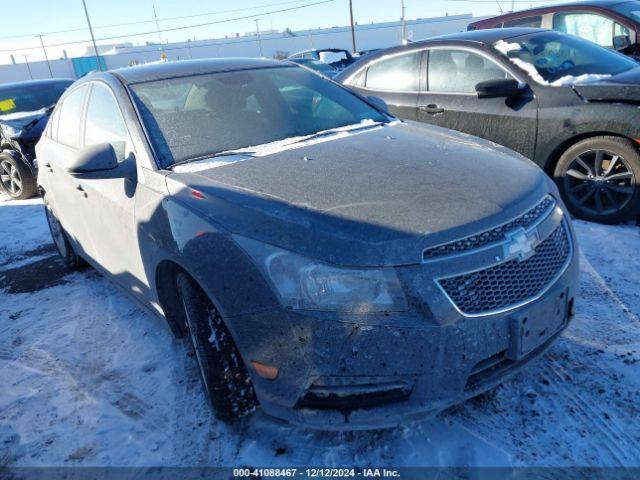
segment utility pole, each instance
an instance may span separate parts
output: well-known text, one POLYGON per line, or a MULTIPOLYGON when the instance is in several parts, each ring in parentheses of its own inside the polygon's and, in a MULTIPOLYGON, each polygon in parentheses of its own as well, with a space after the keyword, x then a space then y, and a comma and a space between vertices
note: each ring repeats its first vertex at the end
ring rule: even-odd
POLYGON ((40 35, 36 35, 40 40, 40 41, 44 55, 50 74, 50 77, 53 78, 53 76, 50 64, 46 51, 43 41, 43 36, 41 33, 40 35))
POLYGON ((95 57, 97 62, 97 67, 99 71, 102 71, 102 68, 99 55, 97 48, 93 31, 85 0, 82 0, 83 5, 87 22, 91 37, 93 46, 94 48, 95 57))
POLYGON ((27 68, 31 79, 33 79, 33 77, 28 60, 28 55, 24 54, 22 56, 24 57, 27 68))
POLYGON ((407 32, 406 20, 405 15, 405 11, 406 9, 404 0, 401 0, 402 16, 402 44, 405 45, 408 43, 407 32))
POLYGON ((350 18, 351 29, 352 43, 352 48, 354 55, 357 51, 356 48, 355 31, 354 22, 353 11, 352 0, 349 0, 350 18))
POLYGON ((253 20, 256 22, 256 28, 259 46, 260 54, 261 57, 264 57, 262 45, 260 29, 259 28, 259 23, 260 19, 258 18, 257 18, 253 20))
POLYGON ((164 60, 165 56, 163 46, 163 38, 162 36, 158 18, 156 12, 155 5, 153 5, 154 18, 158 35, 160 44, 161 56, 164 60))

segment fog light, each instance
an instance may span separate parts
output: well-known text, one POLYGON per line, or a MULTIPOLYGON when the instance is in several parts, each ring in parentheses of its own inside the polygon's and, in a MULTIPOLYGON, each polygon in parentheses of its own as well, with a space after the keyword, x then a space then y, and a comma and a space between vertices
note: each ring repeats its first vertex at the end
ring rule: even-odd
POLYGON ((279 371, 277 367, 271 366, 253 360, 249 363, 251 363, 257 373, 262 377, 269 380, 274 380, 277 378, 279 371))

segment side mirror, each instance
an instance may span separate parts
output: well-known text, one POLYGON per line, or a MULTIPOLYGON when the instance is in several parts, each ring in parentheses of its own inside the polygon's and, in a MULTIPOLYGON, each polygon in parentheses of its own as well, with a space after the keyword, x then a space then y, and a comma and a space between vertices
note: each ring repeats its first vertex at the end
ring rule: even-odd
POLYGON ((380 110, 381 110, 385 113, 389 111, 387 103, 381 98, 376 96, 367 96, 366 99, 373 105, 380 110))
POLYGON ((116 152, 112 144, 106 143, 102 143, 87 146, 76 152, 67 166, 67 170, 72 174, 80 174, 114 170, 118 165, 118 161, 116 152))
POLYGON ((614 36, 613 39, 613 46, 615 50, 619 51, 623 51, 630 47, 631 45, 631 41, 629 37, 629 36, 624 35, 620 35, 618 36, 614 36))
POLYGON ((511 79, 497 79, 480 82, 475 87, 475 88, 479 98, 500 98, 504 97, 509 98, 515 97, 520 95, 526 91, 527 86, 519 83, 517 80, 511 79))

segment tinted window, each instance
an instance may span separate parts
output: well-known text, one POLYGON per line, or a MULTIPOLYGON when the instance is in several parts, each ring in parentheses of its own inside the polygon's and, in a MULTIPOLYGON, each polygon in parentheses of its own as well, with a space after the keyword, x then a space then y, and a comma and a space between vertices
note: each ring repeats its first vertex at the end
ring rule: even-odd
POLYGON ((118 154, 120 160, 124 159, 124 148, 127 137, 127 132, 123 118, 113 96, 107 86, 99 84, 94 84, 92 88, 87 109, 85 128, 85 145, 90 145, 100 143, 111 143, 118 154))
POLYGON ((0 87, 0 115, 22 112, 35 111, 48 107, 54 106, 60 97, 72 82, 49 82, 38 84, 38 83, 25 86, 10 86, 0 87))
POLYGON ((85 97, 88 89, 86 86, 82 86, 71 93, 69 96, 65 98, 61 109, 57 135, 57 140, 61 143, 76 148, 80 147, 80 130, 82 111, 85 97))
POLYGON ((299 67, 281 67, 243 71, 190 76, 132 85, 143 120, 161 164, 165 167, 177 162, 206 156, 225 151, 306 135, 333 128, 355 124, 368 119, 385 122, 386 117, 350 92, 313 73, 299 67), (189 90, 185 98, 183 92, 189 90))
POLYGON ((578 36, 596 43, 602 46, 611 47, 615 29, 617 24, 618 31, 626 30, 625 36, 629 34, 628 30, 624 27, 616 23, 611 19, 595 13, 577 12, 564 12, 554 14, 553 26, 554 30, 578 36))
POLYGON ((513 28, 517 27, 528 28, 540 28, 542 23, 542 16, 532 16, 530 17, 520 18, 512 20, 506 21, 502 24, 504 28, 513 28))
POLYGON ((420 51, 407 54, 399 55, 373 63, 368 69, 366 79, 366 87, 374 90, 397 91, 403 92, 417 91, 419 88, 419 61, 420 51))
POLYGON ((576 77, 587 74, 608 75, 614 75, 638 67, 637 63, 628 57, 577 37, 553 32, 540 33, 520 36, 509 40, 510 43, 520 45, 519 49, 512 49, 506 54, 509 58, 524 62, 529 65, 533 65, 544 81, 553 82, 564 77, 576 77))
POLYGON ((475 85, 483 81, 508 77, 506 72, 490 60, 480 55, 466 51, 443 49, 434 49, 429 52, 428 81, 428 91, 438 92, 475 93, 475 85))
POLYGON ((57 133, 58 127, 61 108, 57 108, 53 113, 48 123, 48 135, 52 140, 57 140, 57 133))

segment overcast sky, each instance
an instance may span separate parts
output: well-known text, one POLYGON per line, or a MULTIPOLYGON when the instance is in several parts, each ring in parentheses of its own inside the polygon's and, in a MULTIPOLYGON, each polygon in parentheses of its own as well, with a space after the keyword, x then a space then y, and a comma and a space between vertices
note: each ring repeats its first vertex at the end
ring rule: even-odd
MULTIPOLYGON (((154 5, 161 29, 172 28, 211 22, 222 22, 216 24, 161 33, 163 41, 181 41, 190 39, 207 39, 253 31, 257 28, 254 19, 260 17, 260 29, 299 29, 348 25, 349 21, 348 0, 326 0, 320 4, 304 7, 324 0, 237 0, 233 2, 205 0, 86 0, 95 35, 97 39, 151 31, 155 33, 101 41, 97 43, 131 42, 135 45, 147 41, 158 42, 159 38, 154 20, 154 5), (270 14, 269 11, 288 10, 270 14), (173 18, 186 16, 191 18, 173 18)), ((6 6, 7 0, 0 0, 4 12, 3 27, 0 33, 0 61, 5 64, 11 49, 19 62, 24 61, 23 54, 27 54, 29 59, 37 60, 42 58, 41 49, 29 50, 16 50, 20 48, 40 46, 35 34, 44 34, 43 40, 46 45, 86 40, 90 38, 81 0, 25 0, 6 6)), ((501 10, 511 10, 512 0, 405 0, 407 19, 471 13, 476 16, 497 14, 501 10)), ((401 0, 353 0, 355 22, 362 23, 393 21, 401 18, 401 0)), ((62 47, 71 56, 80 54, 85 48, 84 44, 74 44, 61 47, 49 47, 48 51, 51 58, 62 57, 62 47)), ((540 0, 525 1, 516 0, 516 10, 540 4, 540 0)))

